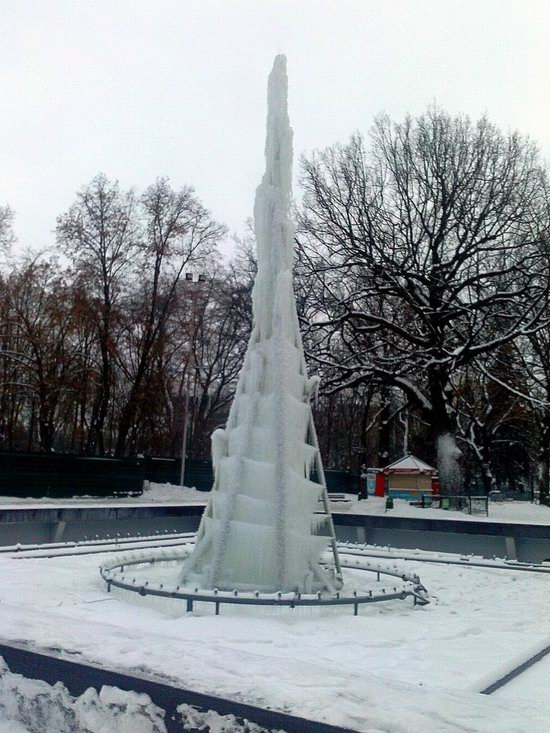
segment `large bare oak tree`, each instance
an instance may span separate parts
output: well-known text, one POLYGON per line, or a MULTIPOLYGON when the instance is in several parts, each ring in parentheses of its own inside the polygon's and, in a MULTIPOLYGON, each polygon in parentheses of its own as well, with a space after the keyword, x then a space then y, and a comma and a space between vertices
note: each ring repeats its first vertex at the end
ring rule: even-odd
POLYGON ((302 183, 305 191, 299 233, 302 262, 315 303, 309 319, 316 334, 314 357, 334 370, 331 387, 338 390, 374 380, 398 388, 431 425, 432 447, 427 457, 436 457, 444 492, 457 492, 461 489, 460 450, 455 439, 456 426, 452 408, 453 376, 464 366, 474 364, 504 344, 537 332, 546 323, 543 303, 548 284, 548 259, 540 245, 547 231, 545 177, 535 145, 516 134, 504 135, 485 118, 474 124, 468 118, 454 118, 435 108, 420 117, 396 125, 384 116, 376 121, 369 144, 357 133, 347 145, 336 145, 303 160, 302 183))

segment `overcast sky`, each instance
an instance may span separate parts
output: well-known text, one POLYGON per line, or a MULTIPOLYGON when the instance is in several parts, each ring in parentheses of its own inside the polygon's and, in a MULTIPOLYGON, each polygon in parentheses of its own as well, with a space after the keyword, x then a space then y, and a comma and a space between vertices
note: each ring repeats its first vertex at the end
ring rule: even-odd
POLYGON ((476 119, 485 112, 504 129, 518 129, 538 141, 545 157, 550 158, 550 2, 546 0, 149 0, 0 0, 0 203, 9 203, 16 212, 16 230, 21 246, 42 247, 54 243, 55 217, 69 207, 77 190, 100 170, 126 187, 144 188, 159 176, 168 176, 175 187, 190 183, 214 216, 238 233, 251 213, 255 189, 263 170, 267 78, 275 53, 288 54, 290 116, 295 135, 295 156, 346 139, 356 129, 367 131, 378 111, 400 120, 407 113, 418 114, 434 101, 452 113, 463 112, 476 119))

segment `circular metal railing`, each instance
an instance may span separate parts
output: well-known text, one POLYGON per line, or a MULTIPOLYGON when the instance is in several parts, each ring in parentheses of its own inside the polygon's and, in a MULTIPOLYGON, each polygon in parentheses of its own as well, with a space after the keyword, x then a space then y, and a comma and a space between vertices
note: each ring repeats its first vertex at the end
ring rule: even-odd
POLYGON ((214 603, 215 613, 219 614, 221 605, 274 606, 295 607, 352 606, 356 616, 360 605, 412 597, 415 602, 423 605, 429 603, 428 595, 418 576, 400 571, 395 567, 386 567, 381 564, 343 558, 342 566, 348 569, 375 572, 379 581, 382 575, 393 578, 398 577, 402 582, 401 586, 391 585, 383 589, 348 593, 341 591, 330 594, 318 592, 314 594, 252 591, 208 589, 193 588, 139 579, 128 572, 128 568, 140 565, 152 565, 156 563, 182 561, 190 555, 194 543, 190 542, 186 548, 143 550, 118 555, 100 566, 100 575, 107 585, 108 593, 112 587, 144 596, 150 596, 185 601, 187 612, 194 611, 194 603, 214 603))

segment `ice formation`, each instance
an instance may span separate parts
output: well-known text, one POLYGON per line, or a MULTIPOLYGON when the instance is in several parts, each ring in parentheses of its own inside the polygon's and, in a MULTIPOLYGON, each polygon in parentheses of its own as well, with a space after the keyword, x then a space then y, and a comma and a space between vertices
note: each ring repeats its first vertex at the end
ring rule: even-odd
POLYGON ((318 378, 308 379, 293 290, 294 228, 290 215, 292 164, 292 135, 287 108, 286 56, 278 55, 268 80, 268 106, 265 174, 256 192, 254 211, 258 269, 253 292, 254 325, 226 428, 215 431, 212 437, 214 484, 210 500, 202 519, 195 549, 182 571, 181 582, 205 588, 307 592, 335 589, 340 579, 340 568, 310 400, 318 385, 318 378), (330 571, 319 563, 320 554, 331 544, 334 564, 330 571))
POLYGON ((453 494, 461 493, 462 487, 462 474, 460 461, 462 457, 462 453, 460 449, 457 445, 454 436, 449 433, 446 433, 439 436, 437 440, 437 463, 440 482, 445 492, 453 494))

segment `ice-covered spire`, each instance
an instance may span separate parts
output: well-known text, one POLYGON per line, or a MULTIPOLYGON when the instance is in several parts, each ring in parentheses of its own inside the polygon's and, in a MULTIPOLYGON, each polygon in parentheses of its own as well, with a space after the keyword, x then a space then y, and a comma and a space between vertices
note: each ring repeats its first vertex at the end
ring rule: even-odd
POLYGON ((217 430, 211 438, 215 479, 211 499, 201 522, 195 550, 182 571, 182 582, 212 588, 307 592, 334 588, 339 580, 319 563, 320 554, 330 544, 333 550, 334 570, 338 575, 339 565, 333 526, 310 404, 313 379, 308 380, 292 282, 294 227, 290 218, 292 166, 292 132, 288 119, 286 57, 277 56, 269 78, 266 153, 266 170, 256 193, 254 212, 258 254, 258 269, 253 294, 254 327, 225 430, 217 430))
MULTIPOLYGON (((275 58, 273 67, 268 80, 268 104, 266 145, 265 149, 266 169, 261 183, 258 189, 259 193, 266 187, 273 187, 279 194, 283 203, 283 207, 289 202, 291 193, 293 153, 292 145, 293 135, 288 113, 288 83, 286 63, 286 56, 280 55, 275 58)), ((292 250, 292 242, 287 242, 287 249, 292 250)))
POLYGON ((274 289, 274 284, 279 274, 284 271, 292 271, 294 252, 294 238, 295 228, 289 214, 291 200, 293 151, 292 147, 293 133, 289 120, 287 99, 288 95, 288 84, 285 55, 277 55, 268 82, 268 100, 267 131, 265 151, 266 169, 256 193, 254 213, 258 271, 253 296, 254 318, 256 326, 264 338, 270 334, 274 289))

